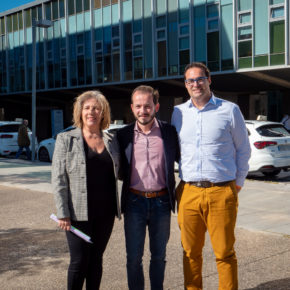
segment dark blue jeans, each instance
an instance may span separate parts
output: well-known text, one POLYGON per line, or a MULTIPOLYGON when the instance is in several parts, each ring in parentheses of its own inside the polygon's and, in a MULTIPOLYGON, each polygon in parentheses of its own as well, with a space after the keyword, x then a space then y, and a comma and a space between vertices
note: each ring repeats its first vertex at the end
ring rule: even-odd
POLYGON ((18 152, 17 152, 15 157, 16 159, 19 158, 19 157, 21 154, 24 148, 25 148, 26 152, 27 159, 30 160, 31 160, 31 152, 29 146, 19 146, 18 152))
POLYGON ((130 290, 144 290, 144 277, 142 260, 144 249, 144 245, 146 233, 146 226, 148 226, 149 237, 151 257, 149 271, 151 286, 151 290, 162 290, 163 286, 165 267, 166 246, 169 239, 170 231, 170 221, 171 215, 170 208, 169 195, 149 199, 129 192, 124 215, 124 224, 126 241, 127 261, 127 271, 128 285, 130 290))

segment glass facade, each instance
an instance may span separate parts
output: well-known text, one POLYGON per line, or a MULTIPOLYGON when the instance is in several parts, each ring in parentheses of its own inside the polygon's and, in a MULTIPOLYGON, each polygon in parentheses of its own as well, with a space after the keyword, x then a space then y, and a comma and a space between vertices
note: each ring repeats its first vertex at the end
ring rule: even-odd
POLYGON ((36 28, 36 38, 37 90, 42 90, 91 86, 112 83, 132 82, 136 80, 155 80, 167 78, 182 77, 185 66, 191 61, 205 62, 213 73, 287 64, 289 37, 286 32, 289 14, 285 10, 288 6, 284 0, 159 0, 53 0, 51 1, 38 1, 36 6, 32 2, 30 7, 15 9, 13 13, 9 12, 0 14, 0 75, 1 93, 27 92, 31 90, 32 76, 32 27, 33 19, 47 19, 53 21, 53 26, 48 28, 36 28))

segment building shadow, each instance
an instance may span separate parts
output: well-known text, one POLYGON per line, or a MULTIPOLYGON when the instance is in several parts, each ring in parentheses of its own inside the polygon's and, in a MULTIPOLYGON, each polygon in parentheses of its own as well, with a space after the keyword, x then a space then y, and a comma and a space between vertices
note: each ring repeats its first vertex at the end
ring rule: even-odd
POLYGON ((67 244, 65 240, 64 233, 60 230, 31 229, 27 228, 13 228, 5 230, 0 230, 1 243, 0 252, 1 261, 0 266, 0 274, 3 274, 8 271, 13 271, 17 275, 37 275, 37 273, 43 270, 43 267, 56 266, 62 263, 64 258, 68 257, 68 251, 67 244))
POLYGON ((281 279, 264 283, 261 284, 256 287, 252 288, 248 288, 244 290, 285 290, 290 289, 290 278, 284 278, 286 279, 281 279))

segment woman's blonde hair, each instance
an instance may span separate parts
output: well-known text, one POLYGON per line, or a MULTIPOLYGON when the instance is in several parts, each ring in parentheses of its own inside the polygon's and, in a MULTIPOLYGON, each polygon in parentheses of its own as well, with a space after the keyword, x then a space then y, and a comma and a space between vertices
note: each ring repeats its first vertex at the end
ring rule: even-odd
POLYGON ((87 91, 78 96, 75 100, 73 108, 73 118, 74 126, 81 128, 83 127, 82 112, 84 102, 90 99, 95 99, 101 107, 101 111, 102 117, 100 125, 100 129, 103 130, 108 128, 110 124, 111 120, 110 113, 110 107, 108 102, 104 95, 99 91, 97 90, 93 90, 95 91, 87 91))

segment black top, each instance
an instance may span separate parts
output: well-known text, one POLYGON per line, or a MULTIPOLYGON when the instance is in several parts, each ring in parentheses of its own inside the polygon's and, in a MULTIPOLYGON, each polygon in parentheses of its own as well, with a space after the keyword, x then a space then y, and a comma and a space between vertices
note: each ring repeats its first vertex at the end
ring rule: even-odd
POLYGON ((100 153, 93 151, 87 144, 84 139, 84 145, 86 157, 87 181, 88 205, 88 214, 89 220, 109 215, 116 214, 116 189, 115 178, 114 173, 113 162, 106 148, 100 153))

